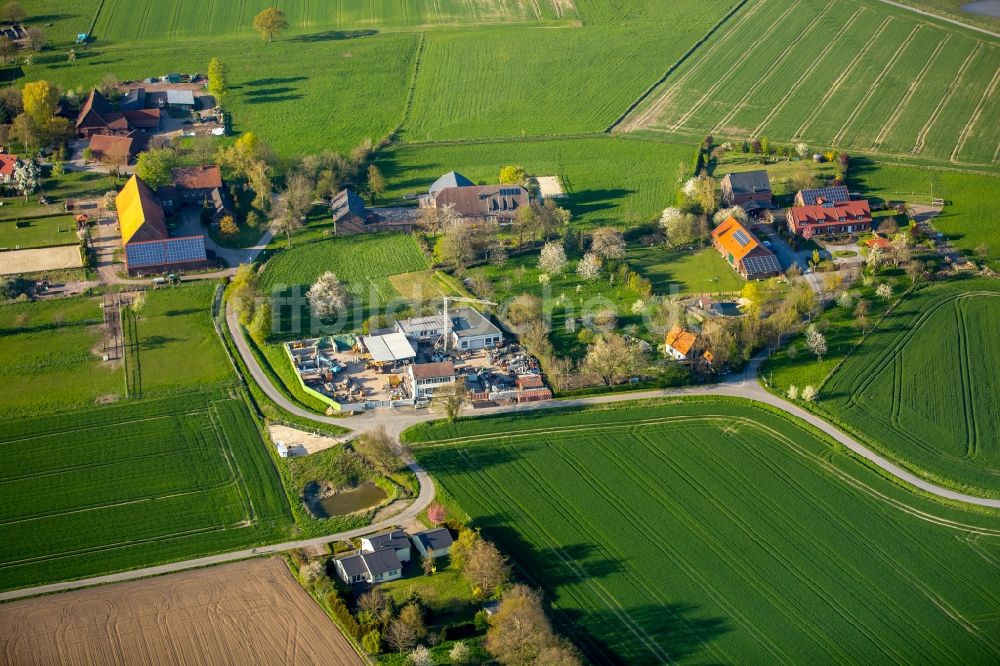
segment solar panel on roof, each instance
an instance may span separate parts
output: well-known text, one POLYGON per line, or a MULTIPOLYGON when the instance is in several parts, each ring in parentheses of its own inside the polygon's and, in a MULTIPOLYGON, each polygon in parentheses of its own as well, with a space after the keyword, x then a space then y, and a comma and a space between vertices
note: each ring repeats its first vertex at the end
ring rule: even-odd
POLYGON ((803 205, 815 205, 820 198, 826 202, 835 204, 846 203, 851 199, 846 187, 842 186, 833 186, 803 190, 803 205))
POLYGON ((750 241, 750 239, 745 232, 741 230, 736 230, 733 235, 734 239, 742 246, 747 245, 750 241))
POLYGON ((200 235, 194 237, 176 238, 167 240, 125 244, 125 251, 129 268, 135 268, 201 261, 206 259, 204 240, 200 235))

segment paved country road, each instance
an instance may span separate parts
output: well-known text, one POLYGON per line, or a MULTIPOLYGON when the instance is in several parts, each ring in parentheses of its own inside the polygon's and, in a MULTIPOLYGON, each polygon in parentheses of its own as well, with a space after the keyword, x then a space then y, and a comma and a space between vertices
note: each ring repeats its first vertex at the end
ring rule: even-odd
MULTIPOLYGON (((657 398, 684 396, 728 396, 751 400, 772 406, 819 429, 858 455, 900 480, 925 492, 945 499, 981 506, 1000 509, 1000 500, 969 495, 936 485, 918 477, 869 449, 853 438, 817 416, 765 390, 757 380, 757 371, 764 357, 757 356, 744 372, 716 385, 600 395, 580 398, 474 410, 474 417, 657 398)), ((38 586, 0 593, 0 602, 31 596, 170 573, 352 538, 401 524, 417 516, 434 499, 435 491, 429 476, 414 460, 407 460, 408 467, 416 474, 420 487, 418 497, 406 510, 390 518, 371 525, 320 537, 259 547, 85 579, 38 586)), ((376 410, 352 417, 332 417, 314 414, 291 403, 270 381, 251 352, 234 311, 227 307, 226 322, 241 356, 252 377, 268 397, 289 412, 316 422, 341 426, 358 433, 383 425, 395 436, 411 425, 436 418, 429 410, 376 410)))

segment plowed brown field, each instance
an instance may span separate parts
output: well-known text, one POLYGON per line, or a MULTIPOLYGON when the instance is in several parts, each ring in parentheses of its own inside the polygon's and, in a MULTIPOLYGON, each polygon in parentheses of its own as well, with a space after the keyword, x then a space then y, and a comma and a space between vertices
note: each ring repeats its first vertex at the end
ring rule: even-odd
POLYGON ((363 663, 337 628, 295 580, 280 557, 254 560, 0 605, 0 663, 28 665, 60 663, 114 665, 219 664, 302 664, 351 665, 363 663))

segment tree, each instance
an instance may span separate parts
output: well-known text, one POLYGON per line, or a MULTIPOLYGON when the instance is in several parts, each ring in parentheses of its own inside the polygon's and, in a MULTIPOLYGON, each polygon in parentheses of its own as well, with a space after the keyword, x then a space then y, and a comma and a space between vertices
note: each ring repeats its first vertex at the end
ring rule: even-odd
POLYGON ((492 245, 495 240, 495 228, 483 223, 467 221, 462 221, 445 229, 444 235, 439 241, 439 260, 445 263, 464 268, 481 256, 486 249, 492 245))
POLYGON ((591 281, 597 278, 601 271, 601 261, 599 257, 592 252, 588 252, 584 256, 578 263, 576 271, 578 276, 584 280, 591 281))
POLYGON ((406 623, 397 618, 390 623, 385 633, 384 639, 387 644, 397 652, 405 652, 411 650, 416 643, 417 638, 412 628, 406 623))
POLYGON ((916 286, 917 283, 925 278, 926 270, 926 265, 922 262, 918 260, 911 260, 906 266, 905 271, 911 282, 911 286, 916 286))
MULTIPOLYGON (((246 174, 249 184, 255 195, 252 205, 260 211, 265 212, 271 207, 272 199, 272 183, 269 172, 269 167, 265 161, 261 160, 255 160, 248 165, 246 174)), ((299 218, 296 218, 289 223, 295 223, 299 218)), ((287 208, 285 212, 291 212, 287 208)), ((293 227, 298 228, 299 224, 293 227)))
POLYGON ((748 216, 742 207, 739 205, 721 209, 716 212, 713 217, 713 222, 717 225, 722 223, 730 217, 734 218, 742 224, 748 224, 749 220, 748 216))
POLYGON ((172 181, 171 171, 177 164, 177 156, 172 148, 158 148, 142 152, 137 159, 135 173, 141 179, 153 190, 159 187, 169 185, 172 181))
POLYGON ((26 16, 25 12, 19 2, 11 1, 13 2, 7 2, 0 10, 0 19, 6 22, 13 24, 19 23, 24 20, 26 16))
POLYGON ((246 326, 250 323, 259 294, 256 269, 252 263, 239 264, 229 286, 229 297, 240 317, 241 323, 246 326))
POLYGON ((372 630, 364 635, 361 640, 361 644, 366 653, 371 655, 375 655, 381 652, 381 633, 377 630, 372 630))
POLYGON ((854 326, 862 331, 865 335, 869 327, 869 321, 868 317, 869 309, 869 305, 867 301, 863 299, 859 299, 853 313, 854 315, 854 326))
POLYGON ((219 151, 219 161, 224 165, 232 170, 237 177, 248 177, 252 166, 258 162, 267 162, 271 150, 252 132, 248 131, 240 135, 232 145, 219 151))
POLYGON ((72 64, 76 62, 77 56, 75 49, 70 49, 67 55, 67 61, 72 64))
POLYGON ((410 603, 402 608, 399 614, 398 620, 406 624, 413 630, 414 636, 418 639, 424 638, 427 634, 427 630, 424 622, 423 613, 419 606, 414 603, 410 603))
POLYGON ((427 512, 428 520, 435 525, 438 526, 444 523, 446 519, 446 510, 444 506, 438 503, 433 503, 428 507, 427 512))
POLYGON ((625 257, 625 241, 622 232, 611 227, 602 227, 595 230, 592 235, 591 244, 591 252, 604 259, 621 259, 625 257))
POLYGON ((14 165, 13 180, 16 190, 23 195, 26 200, 38 189, 41 170, 38 164, 32 159, 24 161, 19 161, 14 165))
POLYGON ((502 167, 499 173, 499 183, 503 185, 512 184, 523 184, 526 179, 526 173, 524 167, 522 166, 507 165, 507 166, 502 167))
POLYGON ((454 666, 468 666, 471 662, 471 657, 469 649, 464 641, 457 641, 449 652, 449 661, 454 666))
POLYGON ((386 183, 385 179, 376 165, 373 164, 368 166, 367 175, 367 187, 370 200, 373 204, 382 197, 386 190, 386 183))
POLYGON ((407 664, 414 666, 433 666, 434 660, 429 650, 424 646, 418 646, 407 656, 407 664))
POLYGON ((262 11, 255 16, 253 23, 254 29, 265 39, 269 42, 273 42, 275 36, 279 35, 289 27, 289 25, 284 11, 276 7, 270 7, 262 11))
POLYGON ((546 243, 542 248, 539 257, 539 267, 547 273, 554 275, 558 275, 564 272, 567 262, 566 254, 562 243, 554 241, 546 243))
POLYGON ((872 274, 877 274, 882 262, 883 256, 882 250, 877 246, 869 249, 866 259, 866 265, 872 274))
POLYGON ((232 215, 224 215, 219 222, 219 229, 221 234, 228 237, 234 236, 239 233, 238 227, 232 215))
POLYGON ((648 365, 648 357, 639 345, 628 343, 623 336, 612 333, 607 333, 599 336, 593 345, 589 347, 582 366, 585 372, 597 376, 606 386, 611 386, 639 373, 648 365))
POLYGON ((814 324, 810 324, 805 333, 806 343, 811 352, 815 354, 820 363, 823 357, 827 352, 827 344, 825 336, 817 328, 814 324))
POLYGON ((795 385, 789 385, 786 392, 787 399, 794 401, 798 399, 799 395, 799 388, 795 385))
POLYGON ((255 308, 254 314, 248 329, 251 337, 258 345, 264 344, 270 335, 272 327, 272 314, 270 302, 265 300, 255 308))
POLYGON ((26 83, 23 88, 22 95, 24 112, 34 120, 39 127, 43 127, 51 121, 57 109, 60 95, 56 86, 44 80, 26 83))
POLYGON ((208 91, 215 99, 216 105, 221 105, 222 100, 226 95, 229 89, 228 80, 228 67, 221 61, 217 58, 213 57, 208 65, 207 76, 208 80, 207 87, 208 91))
POLYGON ((887 283, 882 283, 877 286, 875 292, 877 297, 881 299, 886 301, 891 300, 893 294, 893 290, 892 286, 887 283))
POLYGON ((432 400, 432 408, 436 411, 445 415, 448 422, 455 422, 459 417, 463 408, 468 402, 467 390, 465 386, 463 378, 458 378, 453 383, 445 385, 435 390, 432 400))
POLYGON ((661 212, 660 225, 664 232, 671 247, 678 247, 695 243, 702 235, 701 225, 698 217, 679 208, 670 207, 661 212))
POLYGON ((462 569, 462 575, 476 588, 484 595, 489 596, 509 579, 510 573, 510 567, 505 558, 495 545, 480 538, 471 548, 462 569))
POLYGON ((505 593, 499 609, 490 619, 485 644, 486 649, 504 666, 526 666, 530 664, 572 664, 580 662, 568 662, 561 658, 556 663, 542 658, 543 653, 547 654, 550 648, 565 647, 555 634, 544 612, 540 595, 526 586, 518 583, 505 593))
POLYGON ((27 46, 33 51, 40 51, 47 45, 47 38, 44 30, 38 27, 31 27, 25 30, 27 46))
POLYGON ((521 326, 527 323, 537 321, 541 318, 542 312, 542 300, 532 294, 522 293, 507 305, 507 319, 515 326, 521 326))
POLYGON ((809 156, 809 145, 803 142, 798 142, 795 146, 795 151, 798 156, 803 159, 809 156))
POLYGON ((816 398, 818 394, 818 390, 812 385, 808 385, 803 388, 801 395, 802 400, 806 402, 813 402, 816 398))
POLYGON ((11 39, 6 36, 2 36, 0 39, 0 58, 5 66, 7 65, 10 59, 14 54, 16 50, 16 47, 11 39))
POLYGON ((353 441, 352 447, 370 463, 378 473, 384 476, 388 476, 398 471, 404 466, 400 456, 400 448, 397 442, 388 432, 383 425, 375 429, 364 433, 353 441))
POLYGON ((327 270, 311 285, 306 295, 311 312, 322 320, 331 320, 344 311, 349 303, 349 293, 333 272, 327 270))
POLYGON ((40 145, 43 139, 43 135, 41 129, 32 117, 26 113, 22 113, 15 118, 10 129, 10 137, 20 142, 29 153, 34 153, 40 145))

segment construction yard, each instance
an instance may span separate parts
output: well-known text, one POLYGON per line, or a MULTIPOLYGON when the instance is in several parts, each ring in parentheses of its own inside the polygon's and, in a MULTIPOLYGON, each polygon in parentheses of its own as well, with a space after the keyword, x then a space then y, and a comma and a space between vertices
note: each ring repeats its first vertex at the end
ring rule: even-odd
POLYGON ((329 664, 345 665, 363 663, 326 615, 293 578, 282 558, 258 559, 172 575, 4 604, 0 609, 0 663, 27 665, 62 663, 86 664, 156 665, 202 663, 329 664), (53 642, 54 634, 63 638, 53 642))

